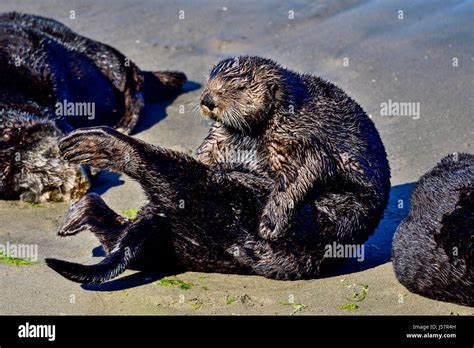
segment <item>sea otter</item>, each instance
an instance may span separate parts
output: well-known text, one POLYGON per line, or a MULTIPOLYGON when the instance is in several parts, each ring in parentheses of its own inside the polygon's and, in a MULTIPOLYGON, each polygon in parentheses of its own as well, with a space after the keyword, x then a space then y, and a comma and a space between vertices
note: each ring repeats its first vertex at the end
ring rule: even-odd
MULTIPOLYGON (((56 167, 46 164, 42 167, 44 138, 51 142, 51 150, 49 154, 58 153, 57 142, 61 136, 79 127, 105 125, 114 127, 128 133, 132 132, 142 112, 144 103, 170 97, 178 92, 187 78, 181 72, 143 72, 130 60, 114 48, 79 35, 60 23, 50 19, 26 14, 7 13, 0 16, 0 169, 8 168, 8 172, 0 172, 0 199, 14 199, 21 197, 26 200, 37 201, 72 198, 68 192, 80 193, 81 189, 66 190, 61 195, 51 194, 50 190, 57 191, 68 185, 64 180, 71 181, 64 169, 73 165, 62 163, 56 167), (28 152, 24 153, 25 144, 17 141, 21 139, 28 141, 28 152), (22 124, 21 128, 10 127, 10 123, 22 124), (34 161, 37 171, 29 170, 34 161), (51 127, 56 128, 54 137, 50 131, 51 127), (26 136, 35 132, 34 137, 26 136)), ((56 164, 62 161, 59 157, 51 156, 56 164)))
POLYGON ((399 226, 394 236, 392 252, 393 265, 397 279, 410 291, 430 298, 474 307, 474 155, 463 153, 455 153, 444 158, 430 171, 421 177, 411 195, 411 208, 409 214, 399 226))
POLYGON ((203 114, 216 120, 209 134, 197 151, 196 158, 139 141, 106 127, 98 127, 75 131, 61 141, 60 150, 67 161, 123 172, 138 181, 146 192, 149 202, 134 221, 126 221, 115 213, 96 195, 87 195, 72 207, 59 234, 66 237, 88 228, 96 234, 108 253, 103 261, 95 265, 81 265, 54 259, 47 259, 47 264, 68 279, 79 282, 101 282, 116 276, 140 258, 144 259, 145 248, 155 248, 154 254, 161 257, 153 266, 160 271, 177 272, 186 270, 260 275, 275 279, 298 279, 319 277, 325 256, 326 245, 336 242, 342 244, 359 244, 364 242, 377 226, 386 206, 390 187, 390 172, 384 147, 375 126, 359 105, 333 84, 316 77, 287 70, 271 60, 258 57, 240 57, 222 60, 212 70, 200 101, 203 114))

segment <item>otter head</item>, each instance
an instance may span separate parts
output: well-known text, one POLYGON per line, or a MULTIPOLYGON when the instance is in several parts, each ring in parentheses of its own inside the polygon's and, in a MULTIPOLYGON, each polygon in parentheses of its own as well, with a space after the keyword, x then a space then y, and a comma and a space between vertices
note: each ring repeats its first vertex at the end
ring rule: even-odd
POLYGON ((51 120, 46 117, 42 118, 14 109, 0 110, 0 199, 15 199, 19 198, 23 201, 34 203, 49 201, 65 201, 79 199, 89 188, 89 180, 83 169, 79 165, 69 163, 61 158, 57 144, 62 133, 51 120))
POLYGON ((203 115, 221 123, 225 126, 243 132, 248 132, 256 128, 267 120, 277 100, 276 95, 278 88, 281 84, 280 67, 272 60, 256 57, 239 57, 226 59, 220 62, 212 69, 206 86, 201 96, 200 107, 203 115))

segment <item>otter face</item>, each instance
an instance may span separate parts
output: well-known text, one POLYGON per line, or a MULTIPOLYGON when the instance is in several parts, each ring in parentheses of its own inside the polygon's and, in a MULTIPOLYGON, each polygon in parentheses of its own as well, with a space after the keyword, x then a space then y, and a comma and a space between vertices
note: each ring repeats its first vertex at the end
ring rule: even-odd
POLYGON ((53 121, 22 113, 17 110, 0 110, 0 199, 19 199, 28 202, 36 203, 48 201, 64 201, 77 199, 87 191, 90 185, 88 177, 82 168, 77 165, 69 163, 60 157, 58 141, 62 134, 53 121))
POLYGON ((223 60, 212 69, 206 86, 201 96, 200 107, 203 115, 219 122, 228 127, 245 132, 264 121, 274 102, 274 95, 276 75, 274 71, 277 65, 269 60, 256 57, 240 57, 223 60))

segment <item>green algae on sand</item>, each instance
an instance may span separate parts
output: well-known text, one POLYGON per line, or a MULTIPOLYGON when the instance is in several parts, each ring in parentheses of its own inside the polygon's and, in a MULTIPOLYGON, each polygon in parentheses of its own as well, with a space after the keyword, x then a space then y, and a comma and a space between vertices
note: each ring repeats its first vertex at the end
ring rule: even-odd
POLYGON ((164 277, 154 284, 164 287, 176 286, 180 288, 180 289, 187 290, 192 288, 193 284, 185 282, 176 278, 164 277))
POLYGON ((2 262, 8 264, 12 264, 18 266, 28 265, 32 265, 36 263, 35 262, 25 259, 23 259, 7 256, 0 252, 0 262, 2 262))

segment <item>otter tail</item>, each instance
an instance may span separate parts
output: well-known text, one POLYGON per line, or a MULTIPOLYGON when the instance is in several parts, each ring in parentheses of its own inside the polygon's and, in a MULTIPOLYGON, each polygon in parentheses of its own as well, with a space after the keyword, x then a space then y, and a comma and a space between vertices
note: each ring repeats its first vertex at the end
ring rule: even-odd
POLYGON ((156 101, 167 99, 176 95, 181 89, 187 80, 187 78, 185 74, 181 72, 171 71, 158 71, 154 72, 144 72, 144 84, 145 100, 153 102, 156 101))

